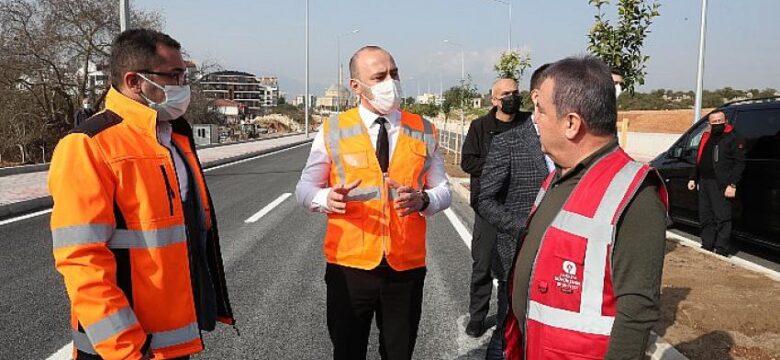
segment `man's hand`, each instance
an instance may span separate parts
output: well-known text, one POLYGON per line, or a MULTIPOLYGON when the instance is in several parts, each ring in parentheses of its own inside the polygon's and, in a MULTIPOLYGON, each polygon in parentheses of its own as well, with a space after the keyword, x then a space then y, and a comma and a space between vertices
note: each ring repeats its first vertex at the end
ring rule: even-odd
POLYGON ((689 188, 687 189, 692 191, 695 190, 696 186, 696 184, 694 180, 689 180, 687 187, 689 188))
POLYGON ((328 210, 333 213, 342 214, 346 214, 346 203, 345 199, 349 192, 356 188, 361 182, 362 180, 359 179, 347 185, 339 184, 331 188, 331 190, 328 194, 327 201, 328 210))
POLYGON ((724 194, 726 198, 734 198, 736 194, 736 188, 730 185, 725 189, 725 190, 724 194))
POLYGON ((418 211, 422 208, 423 204, 422 194, 411 187, 403 185, 387 177, 387 182, 390 187, 396 190, 398 194, 397 198, 395 198, 395 208, 399 213, 399 217, 404 217, 410 214, 418 211))

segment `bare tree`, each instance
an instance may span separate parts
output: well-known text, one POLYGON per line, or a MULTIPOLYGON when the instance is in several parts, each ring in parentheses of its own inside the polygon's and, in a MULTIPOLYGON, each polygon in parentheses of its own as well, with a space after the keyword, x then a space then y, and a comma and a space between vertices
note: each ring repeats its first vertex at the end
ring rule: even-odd
MULTIPOLYGON (((87 97, 93 98, 105 90, 96 88, 89 80, 90 64, 98 67, 108 65, 111 41, 120 31, 118 6, 114 0, 0 0, 0 91, 5 99, 0 110, 0 117, 5 123, 0 124, 3 130, 0 136, 0 142, 18 141, 22 147, 36 150, 41 146, 51 149, 56 142, 72 125, 74 111, 82 98, 87 97)), ((134 9, 132 23, 140 27, 161 28, 162 22, 160 15, 134 9)), ((36 157, 39 151, 31 151, 32 158, 36 157)))

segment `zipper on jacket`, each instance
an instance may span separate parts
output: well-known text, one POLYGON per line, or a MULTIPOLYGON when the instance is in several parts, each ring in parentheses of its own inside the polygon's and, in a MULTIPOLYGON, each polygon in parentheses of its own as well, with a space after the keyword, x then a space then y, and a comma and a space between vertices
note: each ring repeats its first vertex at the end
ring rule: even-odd
POLYGON ((715 163, 718 163, 719 161, 719 144, 715 144, 714 149, 713 159, 715 163))
POLYGON ((171 216, 175 215, 174 214, 174 205, 173 201, 176 197, 175 198, 175 193, 172 188, 164 165, 160 165, 160 167, 163 177, 165 183, 166 189, 169 205, 169 211, 171 216))

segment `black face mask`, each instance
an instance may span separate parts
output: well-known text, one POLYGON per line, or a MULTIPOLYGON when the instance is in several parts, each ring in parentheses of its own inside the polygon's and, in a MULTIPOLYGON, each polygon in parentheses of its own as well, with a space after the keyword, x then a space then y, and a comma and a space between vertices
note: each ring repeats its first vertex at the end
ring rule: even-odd
POLYGON ((724 132, 725 128, 725 124, 714 124, 716 125, 711 125, 711 131, 713 135, 718 136, 722 135, 724 132))
POLYGON ((516 113, 520 110, 521 100, 519 94, 511 94, 501 98, 501 111, 506 114, 511 115, 516 113))

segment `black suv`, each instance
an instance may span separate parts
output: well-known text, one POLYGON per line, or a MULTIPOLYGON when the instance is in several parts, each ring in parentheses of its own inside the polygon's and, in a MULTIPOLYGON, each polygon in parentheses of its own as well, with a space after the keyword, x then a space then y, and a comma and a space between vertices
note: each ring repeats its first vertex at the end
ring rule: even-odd
MULTIPOLYGON (((746 140, 746 166, 742 180, 738 185, 733 214, 733 234, 736 239, 752 242, 780 251, 780 97, 775 97, 731 102, 718 108, 725 113, 728 120, 733 126, 736 132, 746 140)), ((670 148, 651 161, 651 165, 658 169, 668 188, 670 204, 670 214, 674 222, 689 225, 698 226, 698 195, 696 191, 688 191, 687 186, 690 171, 695 164, 699 144, 703 133, 707 128, 707 115, 698 121, 670 148)))

